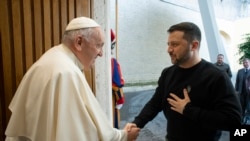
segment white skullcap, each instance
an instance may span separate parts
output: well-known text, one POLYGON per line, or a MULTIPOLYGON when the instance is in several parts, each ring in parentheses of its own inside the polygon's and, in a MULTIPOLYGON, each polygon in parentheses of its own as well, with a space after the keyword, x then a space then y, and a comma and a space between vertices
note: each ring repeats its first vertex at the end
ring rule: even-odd
POLYGON ((85 17, 79 17, 77 18, 76 18, 70 21, 66 28, 66 31, 78 29, 93 27, 99 27, 100 25, 98 24, 93 20, 89 18, 85 17))

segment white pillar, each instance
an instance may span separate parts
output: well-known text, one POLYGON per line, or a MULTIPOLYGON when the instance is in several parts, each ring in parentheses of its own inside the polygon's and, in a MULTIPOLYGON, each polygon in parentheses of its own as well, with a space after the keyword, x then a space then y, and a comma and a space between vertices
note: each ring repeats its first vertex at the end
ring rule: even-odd
POLYGON ((220 36, 215 17, 213 6, 213 1, 211 0, 198 0, 199 6, 200 11, 204 27, 209 52, 211 61, 214 62, 216 62, 217 54, 221 53, 225 56, 224 57, 225 62, 228 62, 228 58, 226 53, 225 50, 224 46, 222 42, 221 36, 220 36))
POLYGON ((112 97, 111 68, 111 57, 110 28, 109 22, 110 16, 109 18, 110 8, 110 1, 108 0, 92 0, 93 4, 93 9, 92 14, 93 12, 92 18, 96 21, 101 25, 105 32, 105 44, 103 50, 103 56, 96 59, 95 66, 95 79, 96 93, 96 97, 107 116, 110 121, 110 125, 111 124, 113 123, 112 114, 112 97))

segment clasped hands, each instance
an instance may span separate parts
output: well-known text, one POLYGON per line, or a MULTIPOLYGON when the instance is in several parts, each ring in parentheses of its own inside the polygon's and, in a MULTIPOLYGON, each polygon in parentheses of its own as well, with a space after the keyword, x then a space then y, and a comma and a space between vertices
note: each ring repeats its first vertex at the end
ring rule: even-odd
POLYGON ((137 138, 139 134, 140 130, 141 129, 137 127, 136 124, 132 123, 127 123, 123 130, 125 130, 127 133, 127 141, 135 141, 137 138))
MULTIPOLYGON (((179 97, 172 93, 170 93, 170 96, 173 98, 167 98, 167 100, 171 106, 171 109, 181 114, 183 114, 183 111, 186 105, 186 104, 190 102, 190 100, 187 89, 183 89, 184 97, 184 99, 179 98, 179 97)), ((132 123, 127 123, 125 127, 124 128, 125 131, 127 131, 128 137, 127 141, 135 141, 139 134, 140 130, 141 129, 137 127, 136 124, 132 123)))
POLYGON ((183 111, 186 105, 186 104, 190 102, 190 100, 187 89, 183 89, 184 97, 184 99, 179 98, 179 97, 172 93, 170 93, 170 96, 173 98, 167 98, 168 103, 171 105, 171 109, 181 114, 183 114, 183 111))

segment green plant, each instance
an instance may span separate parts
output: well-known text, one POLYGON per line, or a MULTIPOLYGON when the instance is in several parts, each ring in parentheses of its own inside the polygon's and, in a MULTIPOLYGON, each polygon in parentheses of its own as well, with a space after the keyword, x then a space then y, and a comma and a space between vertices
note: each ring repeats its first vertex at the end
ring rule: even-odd
POLYGON ((241 55, 239 59, 239 62, 242 63, 243 59, 246 58, 250 58, 250 33, 248 33, 244 35, 245 42, 239 44, 238 47, 238 51, 239 55, 241 55))

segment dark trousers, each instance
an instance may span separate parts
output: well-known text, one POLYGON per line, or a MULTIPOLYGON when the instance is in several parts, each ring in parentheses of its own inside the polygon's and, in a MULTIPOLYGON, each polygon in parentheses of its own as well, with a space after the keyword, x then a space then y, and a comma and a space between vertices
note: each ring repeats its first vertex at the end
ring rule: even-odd
POLYGON ((240 95, 240 101, 242 109, 242 124, 246 124, 247 120, 250 120, 250 119, 247 118, 250 118, 249 111, 250 113, 250 97, 248 93, 243 93, 241 94, 240 95))

